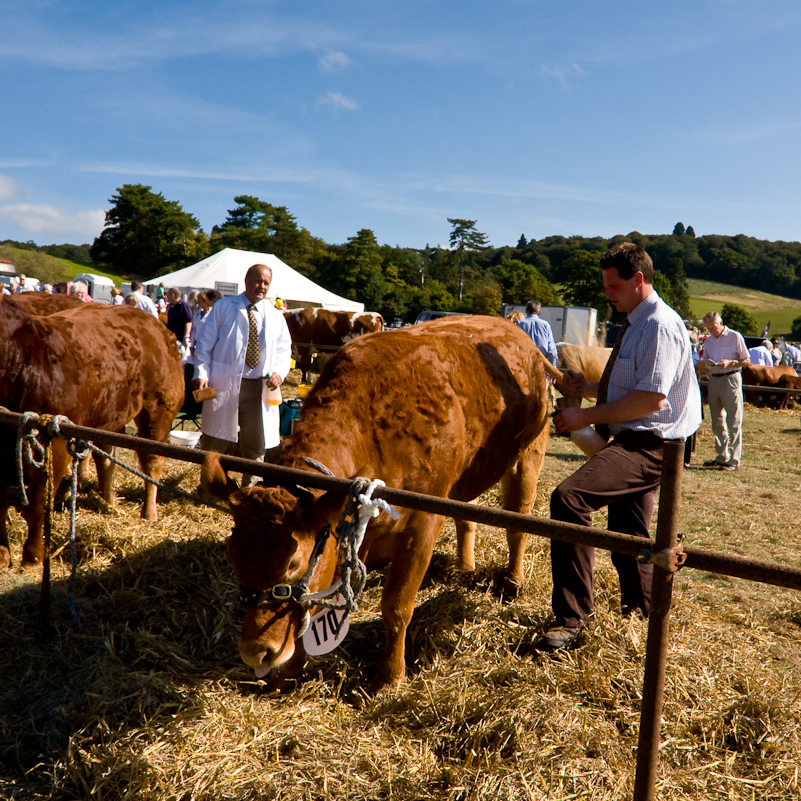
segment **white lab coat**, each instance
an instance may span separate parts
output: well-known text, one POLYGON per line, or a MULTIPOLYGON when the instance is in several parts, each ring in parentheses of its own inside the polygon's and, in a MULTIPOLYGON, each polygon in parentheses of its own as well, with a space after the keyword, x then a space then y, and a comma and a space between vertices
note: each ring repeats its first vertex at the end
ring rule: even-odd
MULTIPOLYGON (((216 391, 216 398, 203 402, 202 431, 209 435, 235 443, 238 439, 238 415, 240 384, 246 370, 245 359, 248 334, 247 299, 244 294, 225 297, 215 303, 204 320, 195 344, 195 379, 205 379, 216 391)), ((265 299, 256 305, 265 319, 259 335, 259 350, 262 358, 253 375, 266 376, 274 371, 284 379, 290 370, 291 338, 283 314, 265 299)), ((262 397, 263 410, 262 417, 266 449, 280 444, 279 424, 280 407, 267 404, 268 386, 265 380, 262 397)))

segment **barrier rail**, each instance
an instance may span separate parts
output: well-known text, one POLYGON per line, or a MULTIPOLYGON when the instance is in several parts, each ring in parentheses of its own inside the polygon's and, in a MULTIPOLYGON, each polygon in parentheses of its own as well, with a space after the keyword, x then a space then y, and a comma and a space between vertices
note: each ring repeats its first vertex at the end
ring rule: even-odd
MULTIPOLYGON (((653 801, 655 790, 674 574, 666 562, 678 550, 678 517, 683 461, 684 442, 665 442, 656 541, 614 532, 571 524, 387 487, 377 487, 372 495, 392 504, 434 514, 481 523, 500 528, 511 528, 541 537, 582 544, 646 559, 655 563, 651 613, 649 617, 637 762, 633 801, 653 801)), ((684 547, 684 568, 703 570, 801 591, 801 570, 697 548, 684 547)), ((58 429, 64 437, 129 449, 198 464, 204 462, 205 452, 122 434, 118 434, 61 422, 58 429)), ((280 484, 300 484, 306 487, 345 494, 351 486, 350 480, 228 456, 220 456, 220 463, 228 470, 253 474, 280 484)), ((19 427, 22 414, 0 410, 0 423, 19 427)))

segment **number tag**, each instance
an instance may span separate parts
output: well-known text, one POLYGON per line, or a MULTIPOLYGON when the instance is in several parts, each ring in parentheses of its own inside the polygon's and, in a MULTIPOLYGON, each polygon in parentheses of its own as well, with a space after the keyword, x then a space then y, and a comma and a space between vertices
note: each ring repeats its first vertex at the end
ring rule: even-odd
MULTIPOLYGON (((350 622, 347 609, 324 609, 312 616, 308 627, 302 638, 304 647, 307 654, 313 656, 321 655, 331 652, 343 641, 349 630, 350 622)), ((344 598, 340 594, 331 599, 338 603, 344 602, 344 598)))

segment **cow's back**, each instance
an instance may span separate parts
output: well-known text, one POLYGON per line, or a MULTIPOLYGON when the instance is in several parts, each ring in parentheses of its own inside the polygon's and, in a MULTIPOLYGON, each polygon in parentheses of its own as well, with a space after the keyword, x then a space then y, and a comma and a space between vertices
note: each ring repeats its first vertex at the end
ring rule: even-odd
POLYGON ((121 428, 142 409, 146 401, 160 400, 170 409, 183 396, 183 378, 179 354, 171 334, 151 315, 134 308, 87 304, 45 317, 32 318, 18 329, 15 339, 21 357, 14 371, 14 396, 8 399, 12 408, 65 415, 75 424, 108 429, 121 428))
POLYGON ((82 308, 88 304, 76 297, 62 294, 55 294, 35 292, 27 292, 16 295, 5 296, 4 301, 18 306, 31 314, 46 316, 73 308, 82 308))
POLYGON ((301 454, 319 455, 320 461, 336 463, 335 473, 342 476, 367 475, 383 479, 390 486, 469 500, 499 480, 546 424, 545 375, 540 352, 523 332, 500 319, 485 317, 463 317, 435 321, 426 325, 369 335, 353 340, 329 362, 304 406, 303 414, 284 461, 297 464, 301 454))

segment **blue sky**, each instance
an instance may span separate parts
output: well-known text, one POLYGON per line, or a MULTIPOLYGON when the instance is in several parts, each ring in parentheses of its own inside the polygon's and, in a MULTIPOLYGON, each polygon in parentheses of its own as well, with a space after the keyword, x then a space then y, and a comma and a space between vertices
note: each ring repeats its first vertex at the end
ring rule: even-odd
POLYGON ((796 0, 486 0, 322 0, 153 1, 0 0, 0 239, 34 240, 37 244, 90 242, 101 232, 110 197, 125 183, 145 183, 194 214, 206 231, 223 222, 236 194, 248 194, 290 209, 301 226, 330 243, 341 243, 362 228, 371 228, 380 243, 415 247, 448 243, 450 217, 473 218, 495 247, 552 235, 610 236, 627 232, 670 233, 678 220, 700 234, 739 234, 774 240, 801 240, 801 4, 796 0))

